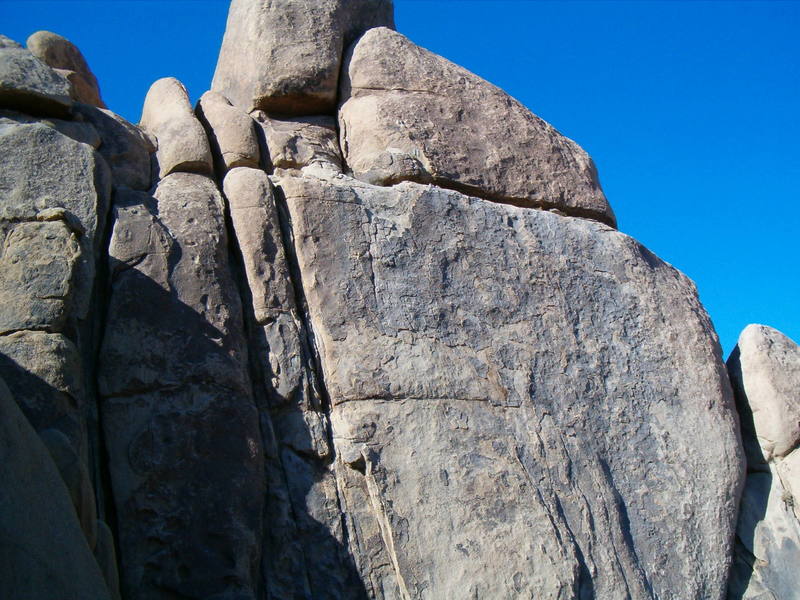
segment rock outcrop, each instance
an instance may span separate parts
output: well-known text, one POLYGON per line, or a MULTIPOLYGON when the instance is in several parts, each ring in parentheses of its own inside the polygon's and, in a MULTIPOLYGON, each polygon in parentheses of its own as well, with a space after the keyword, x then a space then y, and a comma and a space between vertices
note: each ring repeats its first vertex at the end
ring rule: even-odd
POLYGON ((339 73, 344 49, 361 33, 373 27, 394 25, 392 0, 318 0, 314 2, 287 0, 254 1, 250 0, 232 0, 224 38, 211 89, 221 93, 233 103, 248 112, 257 109, 288 115, 305 115, 329 112, 335 108, 339 73))
POLYGON ((515 205, 559 209, 571 215, 587 216, 614 226, 615 217, 601 189, 594 163, 583 150, 501 90, 462 68, 414 44, 400 34, 385 28, 375 28, 363 35, 350 51, 343 67, 339 119, 341 143, 344 159, 355 177, 371 183, 385 185, 407 180, 432 183, 515 205))
POLYGON ((748 472, 737 528, 736 552, 730 591, 730 600, 749 599, 782 600, 796 598, 800 590, 800 519, 800 408, 800 347, 777 330, 761 325, 749 325, 741 334, 728 364, 742 421, 742 435, 747 456, 748 472))
POLYGON ((53 70, 20 45, 3 35, 0 41, 0 107, 12 109, 39 116, 67 117, 72 105, 71 86, 67 79, 53 70))
POLYGON ((775 376, 794 350, 769 333, 773 350, 752 350, 742 341, 737 396, 744 418, 750 473, 741 514, 738 509, 746 470, 736 408, 717 337, 690 280, 620 231, 588 154, 501 90, 393 32, 392 0, 233 0, 214 81, 193 110, 185 87, 173 77, 156 80, 147 95, 138 127, 103 107, 98 88, 79 50, 62 37, 41 31, 28 40, 32 52, 0 36, 0 374, 11 390, 0 389, 3 524, 0 596, 29 598, 250 599, 601 598, 723 600, 738 538, 732 589, 789 598, 795 547, 777 549, 797 524, 789 499, 800 492, 794 383, 775 376), (94 102, 57 71, 67 69, 98 93, 94 102), (26 517, 26 503, 43 518, 26 517), (48 548, 45 530, 59 538, 48 548))
POLYGON ((260 149, 253 119, 240 109, 232 106, 225 97, 216 92, 208 91, 201 97, 196 108, 197 115, 207 130, 212 149, 217 159, 217 171, 222 177, 227 170, 237 167, 249 167, 258 168, 260 164, 260 149))
POLYGON ((145 131, 153 135, 158 141, 156 154, 159 170, 158 174, 161 179, 174 172, 185 172, 207 174, 213 174, 212 156, 205 131, 193 112, 186 89, 177 79, 169 77, 156 81, 151 87, 146 96, 139 126, 145 131))
POLYGON ((712 328, 700 308, 691 282, 629 238, 599 224, 484 201, 434 187, 407 183, 387 189, 347 180, 289 176, 278 180, 290 213, 300 273, 329 398, 338 483, 349 528, 348 540, 370 597, 613 597, 625 588, 635 598, 662 597, 723 598, 729 561, 718 553, 733 535, 741 469, 731 395, 712 328), (663 323, 681 323, 681 328, 664 328, 663 323))
POLYGON ((90 69, 84 57, 78 48, 63 36, 47 31, 38 31, 31 35, 26 42, 27 49, 43 62, 54 69, 71 83, 71 97, 80 102, 102 108, 106 108, 101 98, 99 86, 96 78, 90 69))
POLYGON ((67 490, 57 468, 44 445, 18 407, 5 385, 0 380, 0 507, 0 596, 6 598, 83 600, 87 599, 110 600, 111 596, 82 532, 67 490))
POLYGON ((115 219, 109 250, 111 285, 109 313, 98 372, 103 418, 115 504, 123 514, 119 523, 123 593, 126 598, 204 597, 236 593, 240 598, 255 597, 264 492, 262 447, 257 412, 251 396, 240 302, 230 273, 222 198, 212 180, 200 174, 174 173, 159 181, 153 196, 137 192, 119 193, 115 200, 115 219))

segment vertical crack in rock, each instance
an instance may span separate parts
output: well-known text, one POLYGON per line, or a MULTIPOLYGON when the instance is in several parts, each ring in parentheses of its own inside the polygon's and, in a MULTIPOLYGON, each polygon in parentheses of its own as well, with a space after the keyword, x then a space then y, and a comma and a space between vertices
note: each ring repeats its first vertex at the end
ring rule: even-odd
POLYGON ((741 332, 737 345, 727 362, 740 416, 742 437, 747 458, 747 476, 738 518, 734 558, 728 593, 729 600, 795 598, 800 588, 800 575, 797 566, 800 561, 800 346, 780 332, 768 326, 750 324, 741 332))
POLYGON ((265 562, 271 592, 278 598, 292 580, 308 580, 310 596, 348 597, 361 594, 355 569, 348 567, 347 536, 334 475, 329 465, 333 461, 324 387, 320 378, 313 338, 305 313, 305 302, 297 272, 292 269, 293 251, 290 225, 281 214, 279 195, 264 172, 256 169, 240 167, 228 171, 223 186, 230 208, 232 226, 242 258, 243 272, 247 280, 251 330, 250 341, 259 384, 265 390, 268 413, 277 443, 277 453, 287 490, 296 532, 288 531, 293 525, 281 522, 278 514, 271 515, 271 524, 280 532, 264 542, 269 556, 265 562), (284 561, 283 567, 271 562, 286 554, 282 546, 296 546, 301 553, 296 561, 284 561))
POLYGON ((344 177, 317 178, 306 172, 285 172, 277 177, 289 215, 297 260, 329 400, 339 488, 358 569, 376 597, 437 595, 444 597, 487 594, 568 597, 577 590, 602 597, 623 593, 635 598, 656 598, 680 587, 688 598, 721 598, 730 558, 718 550, 730 544, 741 472, 730 389, 720 372, 717 340, 688 280, 659 260, 645 260, 637 243, 599 223, 502 205, 415 183, 382 188, 344 177), (536 460, 521 465, 513 448, 534 445, 538 435, 544 440, 536 460), (715 430, 720 443, 696 448, 696 435, 715 430), (548 494, 559 500, 565 523, 550 518, 558 511, 548 494), (712 477, 716 484, 686 486, 712 477), (658 533, 670 530, 669 545, 658 533))
POLYGON ((229 270, 222 199, 213 182, 201 174, 173 173, 160 181, 153 196, 131 191, 118 194, 110 253, 112 288, 109 316, 99 370, 105 432, 112 468, 112 483, 119 519, 123 587, 128 598, 167 598, 177 594, 192 597, 226 593, 254 599, 263 519, 264 480, 261 435, 247 370, 247 352, 240 301, 229 270))

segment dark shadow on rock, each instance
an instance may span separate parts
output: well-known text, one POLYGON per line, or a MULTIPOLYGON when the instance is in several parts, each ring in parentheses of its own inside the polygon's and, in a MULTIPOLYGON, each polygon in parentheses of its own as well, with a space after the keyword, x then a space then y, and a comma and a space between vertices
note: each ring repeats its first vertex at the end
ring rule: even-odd
POLYGON ((85 449, 83 443, 86 433, 81 411, 80 400, 55 387, 49 382, 32 372, 9 356, 0 351, 0 379, 4 380, 21 410, 34 429, 38 432, 48 429, 56 429, 66 435, 79 457, 85 449))
MULTIPOLYGON (((100 414, 107 442, 120 539, 123 588, 129 600, 163 594, 202 599, 217 594, 235 594, 237 598, 294 599, 360 599, 368 597, 346 546, 334 534, 343 531, 343 515, 335 510, 335 523, 322 523, 313 517, 310 504, 318 499, 313 490, 322 477, 333 478, 328 463, 295 452, 283 442, 285 431, 275 431, 273 418, 277 392, 269 387, 268 345, 262 328, 256 323, 236 241, 229 235, 228 264, 202 265, 206 277, 214 277, 229 316, 224 332, 179 298, 172 277, 186 250, 176 238, 163 256, 148 250, 122 261, 110 257, 111 288, 105 334, 98 370, 102 396, 100 414), (263 452, 255 452, 251 444, 258 439, 263 452), (239 287, 227 279, 230 270, 239 287)), ((281 410, 281 423, 292 423, 292 445, 311 446, 311 436, 298 403, 286 402, 281 410)), ((142 203, 144 221, 131 221, 134 232, 151 218, 160 221, 156 204, 142 203)), ((203 286, 189 276, 182 291, 203 304, 203 289, 189 289, 192 284, 203 286)))
POLYGON ((766 459, 757 440, 752 411, 741 378, 740 350, 736 346, 727 361, 727 366, 735 396, 736 406, 739 415, 742 439, 747 461, 747 475, 744 489, 740 504, 731 571, 728 588, 728 600, 742 600, 754 573, 755 557, 752 552, 755 535, 755 527, 765 518, 773 478, 766 459))
MULTIPOLYGON (((263 597, 270 600, 366 600, 368 595, 356 565, 346 546, 346 528, 339 504, 335 520, 326 524, 314 517, 320 512, 320 496, 314 489, 326 479, 334 484, 331 466, 333 455, 323 459, 302 449, 311 448, 315 445, 303 411, 321 407, 318 398, 307 398, 307 407, 303 408, 303 390, 296 390, 292 397, 283 397, 273 385, 274 377, 269 359, 270 346, 262 324, 258 323, 244 269, 244 262, 229 217, 227 217, 230 250, 235 276, 240 290, 247 333, 251 376, 254 394, 258 406, 264 448, 267 485, 262 565, 264 577, 263 597), (340 532, 345 543, 335 537, 332 530, 340 532)), ((303 339, 304 363, 310 377, 319 378, 318 366, 313 360, 307 340, 303 339)), ((298 306, 302 306, 302 291, 298 290, 299 272, 292 272, 292 280, 298 299, 298 306)), ((287 242, 284 231, 284 246, 288 257, 293 255, 291 244, 287 242)), ((263 144, 263 132, 257 127, 259 138, 263 144)), ((267 150, 262 146, 262 157, 269 157, 267 150)), ((309 387, 314 394, 315 382, 310 382, 309 387)), ((327 414, 320 414, 327 422, 327 414)), ((309 326, 304 318, 304 329, 309 326)))

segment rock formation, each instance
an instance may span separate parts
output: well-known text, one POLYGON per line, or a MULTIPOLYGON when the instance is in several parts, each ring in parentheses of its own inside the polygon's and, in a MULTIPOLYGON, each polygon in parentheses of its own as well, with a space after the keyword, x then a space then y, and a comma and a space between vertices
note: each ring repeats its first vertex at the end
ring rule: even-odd
POLYGON ((786 597, 792 551, 770 547, 797 518, 785 510, 755 526, 764 492, 791 499, 796 481, 796 427, 787 418, 764 418, 763 405, 795 414, 789 390, 743 342, 737 383, 750 465, 743 511, 738 508, 746 471, 737 410, 716 335, 690 280, 620 231, 587 153, 499 89, 394 32, 391 0, 233 0, 214 82, 193 109, 184 86, 174 78, 158 79, 147 94, 138 127, 103 107, 96 81, 80 52, 62 37, 39 31, 25 47, 0 37, 0 290, 0 375, 11 391, 0 390, 5 477, 0 483, 3 507, 38 506, 43 522, 14 521, 13 536, 0 539, 0 553, 15 576, 0 578, 0 596, 46 598, 71 573, 63 597, 153 599, 559 598, 722 599, 737 589, 757 584, 777 598, 786 597), (58 544, 47 548, 42 526, 57 532, 58 544), (36 561, 18 554, 17 539, 24 539, 36 561))
POLYGON ((778 600, 796 598, 800 592, 800 573, 796 567, 800 562, 800 369, 800 347, 777 330, 761 325, 749 325, 740 335, 737 346, 727 361, 742 422, 742 431, 748 471, 737 528, 735 560, 731 582, 731 599, 759 599, 778 600))

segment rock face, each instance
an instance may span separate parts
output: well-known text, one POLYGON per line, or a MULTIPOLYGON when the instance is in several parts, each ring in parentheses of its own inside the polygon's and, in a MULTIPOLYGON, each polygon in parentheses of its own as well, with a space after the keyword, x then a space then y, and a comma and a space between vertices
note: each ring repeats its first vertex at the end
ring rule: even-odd
POLYGON ((218 172, 224 175, 225 171, 235 167, 259 167, 260 155, 258 140, 253 119, 240 109, 232 106, 225 97, 218 93, 211 91, 204 93, 196 108, 197 115, 206 128, 213 151, 218 160, 218 172))
POLYGON ((341 144, 345 161, 355 177, 371 183, 386 185, 408 180, 434 183, 483 197, 518 205, 560 209, 570 215, 587 216, 614 226, 615 217, 601 189, 593 162, 583 150, 501 90, 462 68, 414 44, 402 35, 385 28, 376 28, 366 33, 350 51, 343 68, 339 117, 341 144))
POLYGON ((5 385, 0 381, 0 525, 0 595, 4 598, 62 598, 66 600, 82 600, 89 598, 104 600, 111 598, 101 573, 84 538, 67 490, 48 452, 18 407, 5 385))
POLYGON ((0 49, 0 107, 18 110, 39 116, 67 117, 72 105, 70 84, 65 77, 61 76, 15 42, 5 37, 0 49))
POLYGON ((106 108, 101 98, 99 86, 97 80, 79 49, 67 39, 57 34, 47 31, 37 31, 29 37, 26 44, 29 51, 47 65, 55 69, 72 84, 71 96, 77 101, 99 107, 106 108))
POLYGON ((342 55, 347 45, 361 33, 372 27, 394 25, 392 0, 317 0, 313 2, 289 0, 232 0, 227 25, 213 82, 212 89, 221 93, 235 105, 249 112, 254 109, 290 115, 317 114, 334 110, 336 103, 337 87, 342 55))
POLYGON ((302 169, 306 167, 313 166, 332 173, 342 172, 342 159, 339 147, 335 118, 326 116, 317 116, 294 118, 271 118, 262 111, 255 111, 255 116, 263 131, 273 169, 302 169))
POLYGON ((211 151, 204 129, 193 113, 186 90, 176 78, 162 78, 153 84, 147 94, 140 123, 140 127, 157 138, 158 144, 156 155, 159 166, 159 177, 163 178, 174 172, 188 172, 209 174, 213 172, 211 151))
POLYGON ((800 562, 800 472, 800 367, 800 347, 777 330, 761 325, 749 325, 741 334, 728 364, 742 421, 742 433, 748 461, 748 474, 737 529, 736 552, 729 599, 783 599, 796 598, 800 587, 800 575, 796 567, 800 562))
POLYGON ((200 174, 174 173, 159 182, 153 197, 137 192, 118 193, 115 202, 115 221, 109 252, 112 288, 106 333, 102 348, 99 375, 104 430, 107 442, 115 504, 124 515, 119 528, 123 592, 126 598, 206 597, 235 592, 238 598, 254 598, 264 493, 262 445, 256 408, 251 396, 239 298, 229 270, 222 198, 213 182, 200 174))
POLYGON ((151 156, 156 150, 156 146, 147 134, 112 111, 79 104, 75 109, 82 119, 98 133, 101 142, 98 149, 99 153, 111 168, 114 185, 137 190, 148 190, 152 184, 151 170, 151 156))
POLYGON ((436 188, 407 183, 387 189, 346 181, 288 177, 279 179, 291 217, 298 261, 330 403, 338 483, 349 528, 348 539, 370 597, 590 597, 613 597, 626 587, 633 597, 723 598, 729 562, 718 550, 728 545, 735 521, 741 468, 730 389, 719 359, 715 334, 700 309, 691 282, 632 240, 601 224, 487 202, 436 188), (716 442, 697 445, 697 440, 711 430, 716 442), (658 325, 681 322, 680 330, 658 325), (707 482, 695 489, 687 481, 707 482))
POLYGON ((11 390, 0 387, 0 576, 2 597, 250 600, 496 598, 722 600, 728 594, 734 535, 738 535, 731 594, 788 599, 797 586, 794 497, 800 490, 794 346, 767 332, 740 347, 737 385, 750 469, 741 515, 737 513, 745 472, 739 421, 717 338, 690 280, 613 227, 615 220, 588 155, 497 88, 391 31, 391 0, 233 0, 214 82, 193 111, 185 88, 174 77, 156 80, 145 98, 140 127, 90 102, 57 69, 99 91, 79 51, 62 37, 39 31, 28 42, 38 57, 0 36, 0 374, 11 390))

